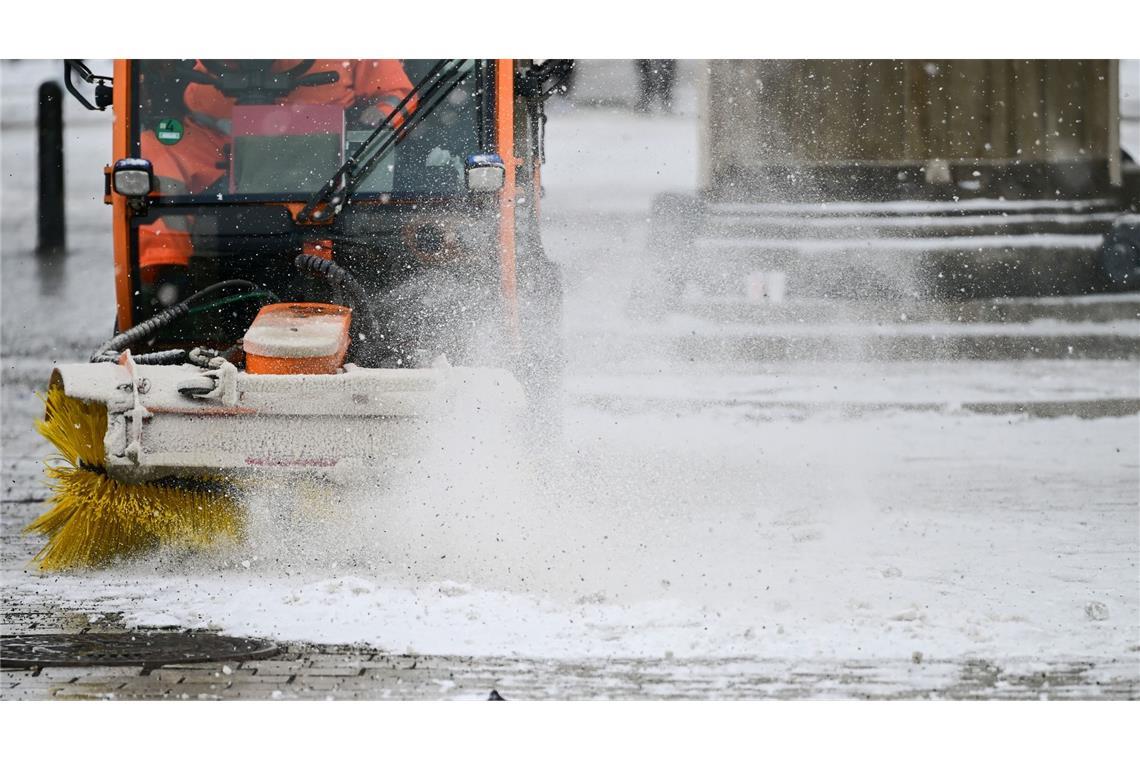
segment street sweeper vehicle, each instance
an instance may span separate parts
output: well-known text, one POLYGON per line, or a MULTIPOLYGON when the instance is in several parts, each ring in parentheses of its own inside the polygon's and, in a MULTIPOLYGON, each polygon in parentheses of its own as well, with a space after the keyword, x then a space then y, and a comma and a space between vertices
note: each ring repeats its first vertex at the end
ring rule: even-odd
POLYGON ((544 102, 569 70, 570 61, 476 60, 199 60, 116 60, 112 77, 95 75, 80 61, 67 61, 66 85, 89 109, 113 109, 113 159, 106 169, 105 200, 113 210, 113 264, 117 301, 114 333, 84 363, 56 367, 50 380, 41 430, 61 454, 47 469, 55 491, 50 509, 28 528, 48 538, 36 560, 46 569, 96 565, 161 544, 194 546, 241 533, 241 492, 251 481, 296 478, 332 486, 346 480, 383 481, 385 463, 405 450, 425 426, 461 403, 539 418, 553 414, 560 385, 561 285, 557 268, 543 253, 539 232, 544 102))

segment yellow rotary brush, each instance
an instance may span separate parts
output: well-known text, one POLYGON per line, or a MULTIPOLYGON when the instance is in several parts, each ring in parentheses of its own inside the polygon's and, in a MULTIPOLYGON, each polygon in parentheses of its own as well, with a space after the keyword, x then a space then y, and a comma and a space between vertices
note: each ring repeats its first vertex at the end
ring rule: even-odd
POLYGON ((101 404, 67 397, 62 386, 54 383, 46 394, 44 420, 36 422, 37 430, 55 446, 62 460, 45 468, 53 486, 52 507, 24 530, 47 536, 47 545, 34 557, 42 569, 55 570, 99 566, 119 557, 141 552, 161 545, 203 546, 220 537, 236 537, 240 529, 240 511, 230 492, 221 485, 180 480, 136 484, 113 480, 104 469, 104 438, 107 428, 107 409, 101 404))

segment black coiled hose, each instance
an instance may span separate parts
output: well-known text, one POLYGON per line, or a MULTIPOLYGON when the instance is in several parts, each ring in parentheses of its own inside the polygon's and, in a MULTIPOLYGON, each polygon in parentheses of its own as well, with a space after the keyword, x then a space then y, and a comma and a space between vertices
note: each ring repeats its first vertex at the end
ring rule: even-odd
MULTIPOLYGON (((300 271, 318 276, 335 286, 341 287, 350 301, 354 314, 362 317, 364 330, 357 332, 365 342, 369 342, 374 347, 378 346, 382 333, 379 323, 370 306, 366 291, 350 272, 333 261, 311 254, 299 254, 294 261, 295 265, 300 271)), ((375 350, 364 352, 371 355, 375 350)))
MULTIPOLYGON (((165 327, 189 314, 192 305, 206 296, 226 287, 241 286, 253 290, 259 289, 256 284, 247 280, 234 279, 215 283, 192 295, 175 305, 121 333, 117 334, 98 347, 89 358, 92 363, 117 361, 120 353, 136 343, 149 338, 165 327)), ((146 364, 166 364, 177 363, 187 355, 182 351, 178 357, 170 350, 134 357, 135 363, 146 364)), ((274 301, 279 300, 275 294, 266 290, 266 296, 274 301)))
POLYGON ((94 363, 101 362, 113 362, 117 360, 122 351, 138 341, 146 339, 173 322, 186 316, 190 310, 189 298, 187 300, 173 306, 123 332, 117 334, 105 342, 92 354, 90 361, 94 363))
POLYGON ((186 363, 187 357, 187 352, 182 349, 172 349, 170 350, 160 351, 143 354, 132 357, 135 364, 144 365, 169 365, 186 363))

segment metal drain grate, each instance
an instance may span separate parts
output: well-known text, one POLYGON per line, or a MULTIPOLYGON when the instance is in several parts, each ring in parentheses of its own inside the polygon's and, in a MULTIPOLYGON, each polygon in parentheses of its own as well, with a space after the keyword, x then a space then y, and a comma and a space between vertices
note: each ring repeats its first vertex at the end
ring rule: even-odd
POLYGON ((196 632, 133 632, 126 633, 51 634, 0 636, 0 666, 14 668, 77 666, 155 666, 168 664, 268 658, 278 652, 276 645, 261 641, 196 632))

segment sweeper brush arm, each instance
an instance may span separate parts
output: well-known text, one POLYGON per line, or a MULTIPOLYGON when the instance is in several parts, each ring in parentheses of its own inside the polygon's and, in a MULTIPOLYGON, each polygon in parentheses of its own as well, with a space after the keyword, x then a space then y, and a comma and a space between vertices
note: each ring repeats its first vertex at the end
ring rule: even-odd
POLYGON ((451 367, 444 362, 427 369, 363 369, 350 365, 334 375, 263 375, 240 372, 228 363, 207 371, 189 365, 163 366, 133 365, 129 360, 119 364, 68 365, 57 369, 53 383, 62 387, 67 397, 101 404, 107 411, 104 466, 109 475, 122 482, 145 482, 172 476, 219 477, 265 470, 319 474, 349 479, 359 472, 377 475, 378 463, 407 450, 424 433, 425 422, 469 408, 501 417, 525 408, 523 389, 506 370, 451 367))
POLYGON ((383 478, 385 462, 408 454, 427 439, 431 420, 456 414, 489 414, 498 422, 526 407, 522 388, 510 373, 503 370, 452 367, 441 361, 429 369, 362 369, 349 365, 334 375, 250 375, 225 362, 216 367, 135 365, 128 352, 119 363, 68 364, 55 369, 46 398, 45 418, 36 427, 58 449, 60 461, 46 467, 54 492, 51 509, 26 528, 49 538, 36 559, 42 568, 52 570, 95 566, 158 546, 204 546, 217 540, 241 537, 241 490, 265 477, 327 478, 338 482, 383 478))
POLYGON ((53 381, 45 397, 45 418, 36 425, 40 433, 55 445, 61 460, 47 465, 47 473, 52 484, 51 508, 25 529, 46 536, 48 541, 34 559, 43 570, 56 570, 100 566, 118 557, 164 545, 202 546, 222 538, 236 538, 240 532, 240 512, 230 490, 217 483, 199 482, 190 487, 157 483, 141 485, 122 483, 109 476, 104 466, 104 442, 108 421, 107 407, 102 403, 67 397, 62 384, 53 381))

